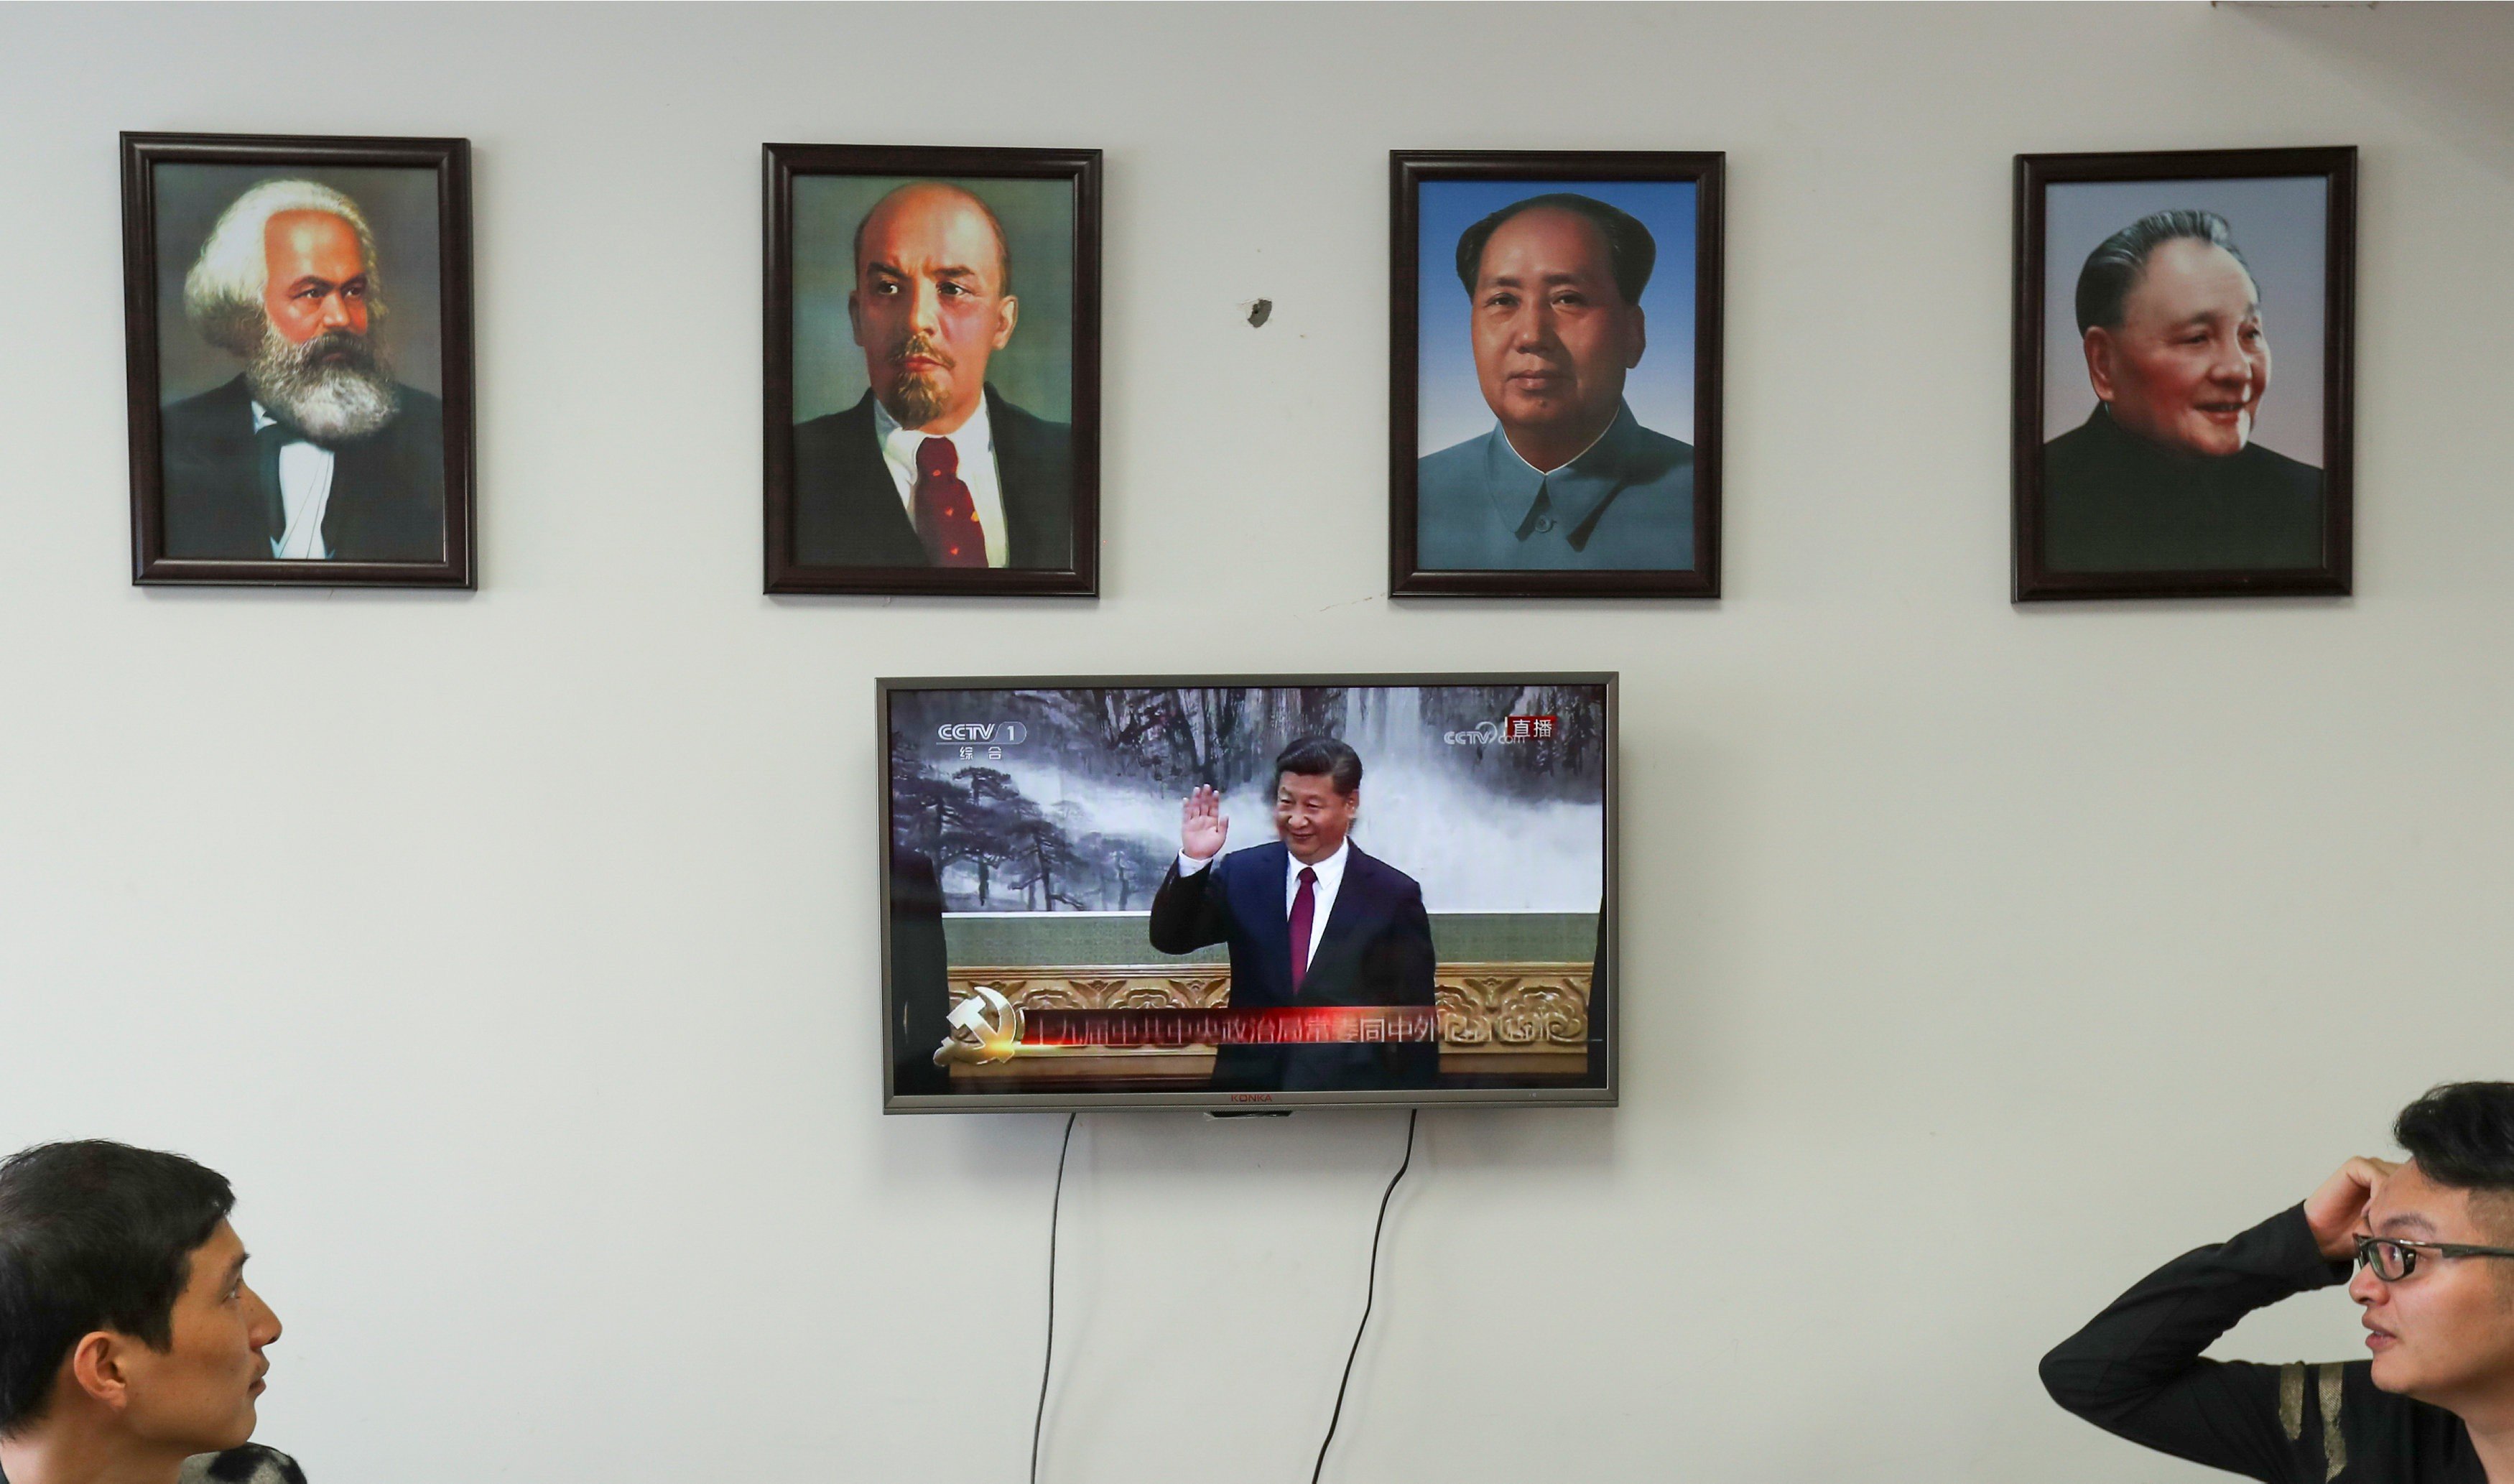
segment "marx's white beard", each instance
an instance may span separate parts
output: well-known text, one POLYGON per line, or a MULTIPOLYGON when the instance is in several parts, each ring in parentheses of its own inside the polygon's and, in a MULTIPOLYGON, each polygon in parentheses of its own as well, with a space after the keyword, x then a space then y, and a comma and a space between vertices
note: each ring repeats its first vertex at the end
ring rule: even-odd
POLYGON ((351 441, 374 435, 391 422, 399 412, 399 390, 384 353, 369 337, 345 330, 328 331, 300 344, 290 342, 266 325, 263 343, 246 370, 247 384, 257 399, 276 418, 297 427, 320 445, 351 441))

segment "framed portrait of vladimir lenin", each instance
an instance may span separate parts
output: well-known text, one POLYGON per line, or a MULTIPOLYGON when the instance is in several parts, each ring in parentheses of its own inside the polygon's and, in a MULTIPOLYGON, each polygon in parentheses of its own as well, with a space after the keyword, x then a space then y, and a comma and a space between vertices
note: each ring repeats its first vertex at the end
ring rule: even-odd
POLYGON ((1098 553, 1101 151, 1095 150, 771 144, 765 145, 765 590, 770 593, 976 595, 1096 595, 1098 553))
POLYGON ((2095 598, 2340 595, 2350 592, 2353 532, 2352 390, 2356 156, 2353 146, 2017 156, 2012 430, 2013 599, 2023 601, 2095 598))
POLYGON ((137 584, 473 587, 473 421, 468 141, 459 139, 361 139, 125 133, 121 138, 134 576, 137 584))
POLYGON ((1717 597, 1720 589, 1722 260, 1724 155, 1715 152, 1392 152, 1390 578, 1393 595, 1717 597))

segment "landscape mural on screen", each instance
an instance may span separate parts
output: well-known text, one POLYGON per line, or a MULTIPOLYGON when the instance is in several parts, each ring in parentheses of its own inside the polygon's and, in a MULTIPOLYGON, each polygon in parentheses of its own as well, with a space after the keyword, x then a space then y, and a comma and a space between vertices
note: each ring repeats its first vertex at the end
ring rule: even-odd
POLYGON ((1179 804, 1200 782, 1220 790, 1232 827, 1226 851, 1272 841, 1272 760, 1292 738, 1318 733, 1347 741, 1365 764, 1355 843, 1416 876, 1432 912, 1596 912, 1602 895, 1605 752, 1603 686, 1323 687, 897 692, 892 698, 891 825, 896 845, 933 862, 951 913, 1142 912, 1179 850, 1179 804), (1552 738, 1510 737, 1510 717, 1552 717, 1552 738))

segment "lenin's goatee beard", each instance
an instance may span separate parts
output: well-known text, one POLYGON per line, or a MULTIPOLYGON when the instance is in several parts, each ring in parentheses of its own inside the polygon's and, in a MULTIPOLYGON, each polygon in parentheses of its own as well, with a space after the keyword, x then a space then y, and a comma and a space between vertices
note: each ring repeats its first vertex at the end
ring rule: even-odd
MULTIPOLYGON (((949 405, 949 392, 942 379, 931 372, 903 375, 895 384, 888 410, 905 428, 922 428, 943 415, 949 405)), ((924 356, 940 361, 947 372, 957 365, 930 340, 920 335, 912 335, 890 354, 895 365, 912 356, 924 356)))
POLYGON ((392 421, 399 410, 398 389, 384 352, 366 336, 345 330, 327 331, 302 343, 292 343, 266 324, 263 343, 246 369, 248 387, 266 410, 320 444, 346 442, 374 435, 392 421))

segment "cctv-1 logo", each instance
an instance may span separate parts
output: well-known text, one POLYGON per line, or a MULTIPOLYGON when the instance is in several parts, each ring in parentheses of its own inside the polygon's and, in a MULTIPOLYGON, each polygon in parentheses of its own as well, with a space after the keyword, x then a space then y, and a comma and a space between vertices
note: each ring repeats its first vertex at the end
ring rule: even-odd
POLYGON ((1029 730, 1020 722, 984 723, 943 723, 937 727, 937 737, 946 743, 958 743, 956 752, 959 759, 974 760, 980 756, 979 744, 985 743, 984 756, 989 760, 1002 760, 1004 747, 1017 745, 1027 740, 1029 730))

